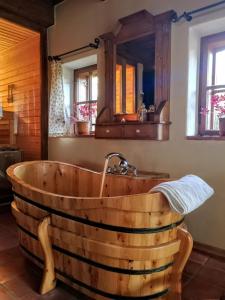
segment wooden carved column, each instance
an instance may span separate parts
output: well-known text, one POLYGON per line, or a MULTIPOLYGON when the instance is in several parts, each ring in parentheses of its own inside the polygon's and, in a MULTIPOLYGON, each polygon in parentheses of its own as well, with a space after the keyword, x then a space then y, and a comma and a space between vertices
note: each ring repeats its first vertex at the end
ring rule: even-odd
POLYGON ((105 107, 107 107, 108 111, 104 113, 104 118, 106 118, 108 122, 113 120, 114 106, 115 92, 116 72, 115 67, 116 69, 116 47, 115 40, 114 42, 115 37, 112 33, 108 33, 103 35, 100 37, 104 40, 105 54, 105 107))
MULTIPOLYGON (((170 99, 170 77, 171 45, 171 16, 173 15, 173 11, 169 11, 169 12, 159 15, 155 17, 155 75, 155 104, 157 108, 161 102, 170 99)), ((169 111, 168 114, 169 116, 169 111)))

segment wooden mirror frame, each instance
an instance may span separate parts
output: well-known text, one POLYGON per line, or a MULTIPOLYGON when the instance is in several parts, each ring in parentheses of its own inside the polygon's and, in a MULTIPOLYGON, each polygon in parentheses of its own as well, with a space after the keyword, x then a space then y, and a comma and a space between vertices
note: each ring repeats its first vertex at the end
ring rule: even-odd
POLYGON ((144 139, 145 135, 147 139, 169 139, 169 109, 170 87, 170 68, 171 46, 171 19, 174 14, 174 11, 170 11, 154 16, 146 10, 141 11, 120 19, 118 27, 115 31, 107 33, 101 36, 104 42, 105 52, 105 104, 97 119, 96 130, 96 138, 133 138, 132 136, 127 137, 127 136, 121 133, 117 135, 115 129, 113 135, 104 135, 103 125, 114 126, 127 126, 114 121, 115 90, 116 74, 116 49, 117 45, 149 35, 154 34, 155 36, 155 97, 154 101, 156 108, 156 113, 154 117, 154 121, 150 124, 155 127, 154 134, 150 134, 135 136, 134 139, 144 139), (158 130, 156 127, 164 128, 166 130, 159 138, 158 134, 158 130), (156 126, 156 124, 160 125, 164 124, 166 126, 156 126))

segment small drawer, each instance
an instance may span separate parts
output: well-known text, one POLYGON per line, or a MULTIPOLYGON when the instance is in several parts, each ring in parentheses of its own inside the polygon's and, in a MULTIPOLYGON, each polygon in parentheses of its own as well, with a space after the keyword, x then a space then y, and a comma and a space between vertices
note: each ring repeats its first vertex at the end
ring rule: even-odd
POLYGON ((124 132, 125 138, 128 138, 133 139, 131 138, 138 139, 146 139, 152 139, 156 138, 156 134, 155 127, 156 126, 148 124, 145 124, 141 125, 129 125, 125 126, 124 132))
POLYGON ((103 126, 96 125, 95 137, 98 138, 122 138, 122 132, 123 130, 121 125, 103 126))

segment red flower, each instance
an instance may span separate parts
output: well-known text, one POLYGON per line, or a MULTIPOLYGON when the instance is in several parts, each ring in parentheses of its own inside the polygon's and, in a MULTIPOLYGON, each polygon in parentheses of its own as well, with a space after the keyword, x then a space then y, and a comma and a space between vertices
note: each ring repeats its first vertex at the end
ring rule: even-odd
POLYGON ((81 105, 79 108, 80 115, 84 118, 82 119, 89 119, 89 118, 97 113, 97 105, 95 104, 83 104, 85 105, 81 105))
POLYGON ((225 94, 221 94, 221 95, 216 94, 212 96, 211 101, 212 106, 213 106, 218 113, 218 117, 223 117, 221 116, 225 115, 225 94))
POLYGON ((204 115, 205 117, 209 111, 209 109, 205 107, 206 108, 202 107, 201 108, 200 114, 204 115))

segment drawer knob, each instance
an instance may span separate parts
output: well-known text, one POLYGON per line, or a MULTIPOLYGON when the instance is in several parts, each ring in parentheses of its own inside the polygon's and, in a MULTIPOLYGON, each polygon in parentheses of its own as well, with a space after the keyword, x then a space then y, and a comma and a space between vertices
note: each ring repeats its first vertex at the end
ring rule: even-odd
POLYGON ((110 133, 110 130, 108 129, 106 129, 106 133, 110 133))
POLYGON ((136 133, 140 133, 140 129, 136 129, 136 133))

